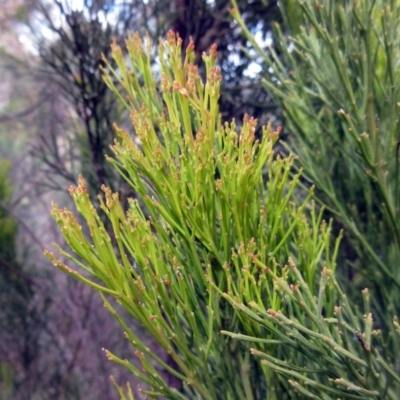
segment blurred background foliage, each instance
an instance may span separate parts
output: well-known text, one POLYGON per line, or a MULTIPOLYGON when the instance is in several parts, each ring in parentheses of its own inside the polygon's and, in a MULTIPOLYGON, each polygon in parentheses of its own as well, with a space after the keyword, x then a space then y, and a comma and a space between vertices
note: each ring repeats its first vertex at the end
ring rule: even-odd
MULTIPOLYGON (((122 43, 128 30, 137 31, 142 37, 148 32, 154 44, 171 29, 179 33, 186 45, 193 37, 196 47, 196 61, 200 66, 201 54, 213 44, 217 43, 223 78, 221 109, 224 119, 236 118, 240 120, 245 112, 260 119, 262 123, 272 120, 275 126, 279 124, 280 112, 257 76, 262 62, 229 14, 230 0, 156 0, 142 1, 3 0, 0 15, 0 76, 0 144, 1 180, 1 247, 2 251, 0 270, 1 301, 0 362, 2 366, 0 398, 29 399, 115 399, 115 393, 108 378, 111 373, 119 380, 127 380, 129 375, 105 361, 101 347, 113 348, 117 354, 129 354, 121 330, 103 308, 100 299, 84 286, 55 271, 42 256, 42 250, 59 237, 48 211, 51 199, 66 207, 70 200, 66 194, 68 186, 75 183, 78 175, 82 172, 94 197, 102 182, 120 191, 123 198, 133 195, 104 160, 114 136, 111 124, 116 121, 122 126, 128 123, 127 113, 106 89, 99 71, 102 53, 109 58, 111 40, 122 43)), ((271 39, 273 21, 283 22, 276 1, 257 0, 238 2, 243 16, 251 31, 262 43, 271 39)), ((148 346, 158 347, 149 339, 148 346)))

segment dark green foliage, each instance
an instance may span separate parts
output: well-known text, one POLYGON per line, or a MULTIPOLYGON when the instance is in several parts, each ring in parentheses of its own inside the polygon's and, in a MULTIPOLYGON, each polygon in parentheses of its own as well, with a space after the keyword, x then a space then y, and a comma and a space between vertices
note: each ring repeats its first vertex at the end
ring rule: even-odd
POLYGON ((338 255, 339 277, 347 289, 353 304, 360 304, 360 296, 354 296, 356 288, 369 287, 376 328, 382 328, 385 333, 381 343, 386 361, 398 370, 397 354, 400 350, 396 325, 393 321, 400 312, 400 197, 399 186, 400 178, 399 161, 400 125, 399 113, 400 87, 400 39, 398 34, 400 13, 400 2, 372 0, 352 1, 307 1, 281 2, 285 23, 284 30, 277 24, 274 29, 274 47, 263 50, 248 32, 237 10, 233 15, 266 64, 264 84, 283 111, 287 137, 286 148, 298 155, 297 168, 304 168, 304 186, 315 185, 317 201, 327 207, 326 215, 333 216, 335 231, 344 228, 344 240, 338 255))

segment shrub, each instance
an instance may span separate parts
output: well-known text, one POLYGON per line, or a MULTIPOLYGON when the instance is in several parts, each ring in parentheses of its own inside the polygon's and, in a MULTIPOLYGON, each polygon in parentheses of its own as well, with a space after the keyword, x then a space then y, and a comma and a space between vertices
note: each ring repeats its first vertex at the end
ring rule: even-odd
MULTIPOLYGON (((88 237, 72 212, 54 206, 52 213, 73 253, 68 253, 58 247, 59 252, 81 268, 80 272, 70 268, 50 252, 46 252, 57 267, 98 290, 106 306, 117 318, 142 365, 142 369, 106 350, 108 358, 130 370, 149 386, 142 391, 155 399, 162 396, 172 399, 224 399, 363 398, 393 396, 400 380, 393 368, 379 354, 379 333, 374 330, 367 289, 363 291, 365 318, 349 303, 334 275, 340 237, 331 241, 331 222, 322 221, 322 213, 312 201, 313 188, 304 192, 299 185, 301 171, 292 176, 294 156, 284 158, 274 155, 273 148, 280 132, 264 126, 261 140, 255 138, 256 121, 246 115, 240 124, 222 122, 217 111, 221 76, 215 64, 216 48, 212 47, 209 54, 203 56, 207 78, 202 81, 193 63, 193 45, 189 44, 182 62, 181 42, 172 32, 159 48, 159 69, 154 72, 150 66, 150 42, 143 43, 135 34, 127 39, 127 55, 115 44, 112 53, 119 69, 104 71, 104 78, 111 89, 130 110, 135 137, 115 126, 118 138, 112 147, 115 157, 108 159, 138 195, 124 211, 116 193, 105 187, 100 198, 101 212, 92 205, 83 178, 70 192, 90 232, 88 237), (109 301, 110 296, 115 298, 149 333, 170 356, 174 363, 165 363, 130 327, 129 320, 123 320, 109 301), (178 388, 171 388, 154 365, 160 366, 182 382, 178 388), (105 217, 113 229, 109 232, 105 226, 105 217)), ((126 393, 116 384, 122 399, 134 397, 129 385, 126 393)))

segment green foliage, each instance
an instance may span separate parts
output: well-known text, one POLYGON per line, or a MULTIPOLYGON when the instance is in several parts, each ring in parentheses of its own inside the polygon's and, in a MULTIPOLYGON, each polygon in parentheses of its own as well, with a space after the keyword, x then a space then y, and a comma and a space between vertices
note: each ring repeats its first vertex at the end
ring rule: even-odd
MULTIPOLYGON (((15 290, 24 297, 30 297, 29 285, 20 279, 19 275, 21 271, 21 267, 17 260, 16 237, 18 228, 18 224, 9 211, 13 190, 8 178, 10 165, 8 161, 4 160, 0 162, 0 246, 0 287, 4 290, 6 287, 9 293, 15 290)), ((12 301, 9 305, 11 310, 14 305, 12 301)), ((1 303, 4 296, 0 296, 1 303)))
MULTIPOLYGON (((275 156, 272 148, 279 134, 265 126, 261 140, 255 138, 256 121, 246 116, 241 124, 221 122, 218 109, 220 70, 215 66, 216 50, 214 46, 204 57, 206 80, 202 81, 193 62, 193 45, 189 44, 182 62, 181 41, 170 32, 167 39, 159 45, 158 84, 151 67, 149 38, 144 44, 135 34, 127 39, 127 56, 117 45, 113 45, 113 57, 118 69, 104 70, 104 80, 130 111, 136 139, 119 127, 115 127, 118 138, 112 148, 115 157, 108 159, 134 190, 137 195, 125 212, 119 201, 118 194, 103 186, 104 195, 99 197, 102 213, 94 208, 83 180, 69 190, 90 232, 87 237, 73 212, 54 206, 52 213, 73 253, 67 253, 58 246, 59 253, 81 268, 81 272, 71 269, 50 252, 46 252, 56 266, 99 291, 106 307, 120 322, 142 365, 142 369, 108 351, 107 357, 132 371, 151 388, 142 391, 155 398, 162 396, 173 399, 294 399, 309 396, 313 398, 393 398, 400 379, 379 353, 379 332, 373 330, 368 290, 364 291, 366 321, 351 305, 338 284, 334 274, 340 238, 333 243, 330 238, 331 224, 324 221, 311 200, 313 188, 305 192, 300 189, 301 172, 291 177, 294 159, 275 156), (112 296, 145 328, 172 359, 174 363, 167 363, 144 343, 109 303, 108 296, 112 296), (171 388, 155 366, 163 368, 182 382, 179 388, 171 388), (109 220, 112 232, 106 231, 104 216, 109 220), (111 76, 117 79, 122 91, 118 90, 111 76)), ((129 386, 127 395, 117 386, 122 399, 134 399, 129 386)))
POLYGON ((9 365, 5 362, 1 362, 0 365, 0 400, 10 400, 12 399, 13 387, 13 375, 11 366, 9 365))
POLYGON ((9 215, 6 208, 10 201, 12 196, 12 188, 9 183, 8 179, 9 167, 9 162, 5 161, 1 161, 0 164, 0 223, 1 227, 0 232, 0 258, 13 262, 16 256, 15 251, 15 236, 17 232, 17 222, 11 217, 9 215))
MULTIPOLYGON (((14 274, 15 270, 18 274, 18 267, 16 259, 16 249, 15 242, 18 224, 10 215, 7 209, 11 201, 13 191, 8 178, 10 165, 7 160, 1 160, 0 165, 0 260, 0 305, 2 309, 8 309, 13 310, 16 302, 9 299, 5 293, 13 293, 16 291, 24 291, 25 287, 14 274)), ((13 390, 13 368, 5 358, 1 357, 0 362, 0 400, 7 400, 12 398, 13 390)), ((2 314, 0 320, 3 335, 10 328, 10 321, 7 316, 2 314)))
POLYGON ((400 278, 398 266, 400 262, 400 167, 400 123, 399 119, 400 91, 400 40, 399 33, 400 2, 371 0, 335 2, 307 0, 294 3, 298 19, 286 17, 284 30, 276 24, 273 41, 278 50, 271 47, 264 51, 249 33, 236 7, 233 12, 234 17, 267 65, 264 84, 283 111, 289 133, 286 147, 299 155, 296 167, 304 170, 302 185, 314 184, 316 188, 316 198, 334 216, 337 226, 345 229, 344 244, 337 256, 343 272, 346 264, 351 268, 352 281, 347 284, 348 288, 369 286, 371 292, 372 308, 378 326, 387 332, 382 342, 384 358, 400 372, 396 358, 400 350, 393 315, 399 315, 400 293, 400 278), (302 29, 298 30, 298 20, 302 21, 302 29), (289 32, 293 36, 286 36, 282 31, 289 32))
MULTIPOLYGON (((17 230, 17 224, 15 220, 9 216, 5 207, 11 199, 12 193, 12 189, 8 181, 9 165, 8 161, 1 161, 0 166, 0 251, 0 288, 4 289, 3 281, 9 282, 10 274, 8 270, 6 270, 6 266, 12 266, 13 262, 15 262, 15 237, 17 230)), ((11 399, 12 393, 12 367, 6 363, 3 359, 0 363, 0 399, 3 400, 11 399)), ((1 328, 6 328, 3 324, 1 328)))
MULTIPOLYGON (((383 315, 386 307, 398 313, 400 278, 397 266, 400 261, 400 191, 399 149, 400 131, 399 113, 400 87, 400 39, 398 33, 400 3, 370 0, 341 2, 308 0, 296 3, 296 8, 304 22, 300 33, 289 37, 283 35, 280 26, 275 26, 274 42, 279 48, 279 57, 272 47, 264 52, 246 30, 247 35, 262 56, 270 69, 264 83, 284 112, 285 122, 292 135, 289 140, 289 146, 299 157, 299 164, 305 169, 304 178, 317 187, 317 197, 330 211, 346 230, 346 252, 342 252, 343 259, 367 279, 369 285, 374 289, 376 303, 383 315)), ((297 23, 288 21, 287 29, 297 32, 297 23)), ((236 9, 234 16, 245 31, 245 27, 236 9)), ((384 324, 391 325, 391 316, 384 324)))

